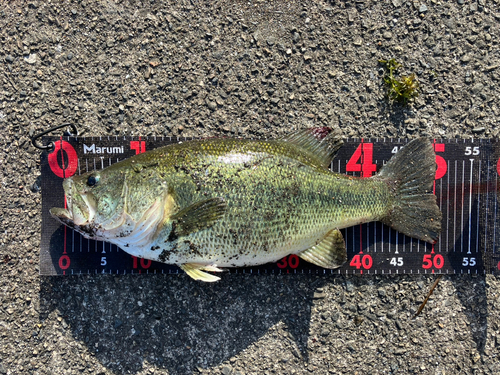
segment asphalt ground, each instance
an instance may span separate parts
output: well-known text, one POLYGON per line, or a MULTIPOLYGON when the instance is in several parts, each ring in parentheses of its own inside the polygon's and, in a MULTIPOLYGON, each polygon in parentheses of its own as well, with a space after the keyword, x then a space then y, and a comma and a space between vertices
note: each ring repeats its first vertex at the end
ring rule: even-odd
POLYGON ((371 137, 495 138, 499 135, 500 17, 499 1, 303 1, 80 1, 2 1, 0 12, 0 166, 2 173, 0 260, 0 374, 399 374, 500 374, 500 280, 492 276, 444 276, 420 318, 411 318, 434 281, 434 276, 394 276, 226 275, 216 284, 201 284, 183 276, 156 275, 39 277, 41 195, 37 188, 40 154, 28 140, 35 133, 65 122, 75 122, 85 136, 128 135, 276 137, 304 127, 330 126, 348 137, 371 137), (402 63, 401 74, 415 73, 420 85, 420 96, 407 106, 387 102, 379 60, 392 58, 402 63))

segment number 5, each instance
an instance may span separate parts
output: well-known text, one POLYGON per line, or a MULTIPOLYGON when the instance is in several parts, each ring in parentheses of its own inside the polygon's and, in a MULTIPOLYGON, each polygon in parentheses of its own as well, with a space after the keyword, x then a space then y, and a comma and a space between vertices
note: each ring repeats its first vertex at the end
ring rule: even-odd
MULTIPOLYGON (((436 180, 441 178, 446 174, 447 170, 447 164, 445 160, 442 156, 438 155, 436 155, 436 159, 437 167, 435 178, 436 180)), ((434 149, 436 153, 439 152, 445 152, 445 144, 433 144, 434 149)))

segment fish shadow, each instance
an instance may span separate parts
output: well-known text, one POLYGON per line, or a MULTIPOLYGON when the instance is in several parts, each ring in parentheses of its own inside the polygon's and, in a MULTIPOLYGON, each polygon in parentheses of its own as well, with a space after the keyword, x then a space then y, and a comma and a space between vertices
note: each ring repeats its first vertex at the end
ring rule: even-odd
MULTIPOLYGON (((477 349, 481 356, 484 354, 487 339, 488 317, 487 291, 486 278, 484 275, 471 275, 470 283, 466 287, 461 283, 455 283, 456 277, 451 276, 450 279, 453 283, 458 297, 461 303, 464 308, 464 312, 468 319, 470 326, 470 330, 472 337, 477 349)), ((479 265, 483 265, 484 261, 484 257, 489 255, 482 253, 473 253, 472 257, 465 253, 458 250, 447 254, 448 260, 457 270, 464 258, 470 259, 475 258, 479 265)), ((463 233, 455 240, 455 249, 460 249, 460 245, 463 241, 463 233)))
POLYGON ((483 275, 475 277, 476 276, 471 277, 470 283, 465 288, 462 283, 454 283, 455 277, 450 277, 455 287, 457 295, 462 305, 465 309, 464 312, 467 317, 470 324, 470 331, 477 349, 481 356, 484 355, 487 338, 488 319, 487 304, 487 290, 485 277, 483 275))
POLYGON ((309 275, 295 275, 288 277, 225 274, 222 280, 212 284, 196 282, 185 275, 133 275, 113 276, 109 275, 91 276, 42 277, 40 294, 41 308, 40 318, 42 322, 55 311, 70 328, 75 339, 83 342, 87 347, 104 366, 115 373, 136 373, 142 369, 145 362, 167 370, 172 374, 184 374, 218 365, 257 342, 274 326, 279 323, 286 325, 292 352, 307 362, 307 345, 314 291, 318 283, 323 284, 322 277, 312 281, 309 275))
MULTIPOLYGON (((470 271, 463 265, 470 263, 473 259, 480 269, 487 273, 491 272, 492 254, 491 240, 485 234, 485 226, 490 226, 488 219, 483 216, 478 215, 476 216, 471 216, 465 220, 460 230, 455 239, 449 232, 450 242, 454 244, 454 251, 450 251, 446 254, 447 260, 451 265, 457 274, 463 273, 468 274, 470 271)), ((462 283, 455 282, 456 278, 451 277, 458 297, 464 308, 464 312, 469 321, 471 334, 477 349, 482 357, 484 353, 487 339, 488 317, 487 291, 486 278, 484 274, 472 274, 469 285, 465 289, 462 283)), ((476 198, 471 207, 471 212, 479 212, 478 205, 481 205, 481 212, 487 212, 486 204, 483 198, 480 203, 476 198)))

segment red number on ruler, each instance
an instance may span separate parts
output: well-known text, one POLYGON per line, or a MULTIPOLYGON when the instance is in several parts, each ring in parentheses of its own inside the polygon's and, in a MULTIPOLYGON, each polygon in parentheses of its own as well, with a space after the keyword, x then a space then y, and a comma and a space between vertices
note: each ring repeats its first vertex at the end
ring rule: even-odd
POLYGON ((67 255, 62 255, 59 260, 59 267, 63 270, 65 270, 69 268, 71 262, 69 256, 67 255))
POLYGON ((362 257, 359 253, 353 257, 353 258, 350 263, 350 266, 360 270, 361 266, 364 269, 369 269, 373 266, 373 261, 371 256, 365 253, 362 257))
POLYGON ((373 143, 361 143, 357 148, 352 156, 348 162, 346 166, 346 172, 362 172, 362 177, 369 177, 376 172, 376 164, 373 164, 373 143))
MULTIPOLYGON (((151 266, 152 262, 152 261, 148 259, 140 258, 140 264, 143 269, 147 269, 151 266)), ((138 268, 138 258, 134 256, 132 256, 133 260, 133 268, 136 269, 138 268)))
POLYGON ((497 172, 500 176, 500 157, 497 163, 497 172))
POLYGON ((276 264, 280 268, 285 268, 288 266, 293 269, 295 269, 298 267, 299 263, 299 258, 297 255, 293 254, 290 255, 284 258, 276 264))
POLYGON ((146 151, 145 142, 140 140, 138 141, 130 141, 130 149, 136 151, 136 155, 140 153, 144 153, 146 151))
POLYGON ((70 177, 75 173, 78 166, 78 157, 76 152, 74 148, 68 142, 64 141, 55 141, 54 144, 54 150, 48 156, 48 162, 51 169, 55 175, 61 178, 66 178, 70 177), (59 159, 60 157, 61 164, 59 164, 59 159))
MULTIPOLYGON (((437 167, 435 178, 436 180, 441 178, 446 174, 447 170, 447 164, 445 160, 442 156, 438 155, 436 155, 436 159, 437 167)), ((433 144, 433 147, 436 153, 439 152, 445 152, 445 144, 435 144, 437 143, 433 144)))
POLYGON ((423 261, 422 268, 427 269, 429 269, 434 266, 434 268, 439 269, 441 269, 444 265, 444 259, 442 255, 440 254, 436 254, 433 258, 433 254, 425 254, 423 258, 423 261))

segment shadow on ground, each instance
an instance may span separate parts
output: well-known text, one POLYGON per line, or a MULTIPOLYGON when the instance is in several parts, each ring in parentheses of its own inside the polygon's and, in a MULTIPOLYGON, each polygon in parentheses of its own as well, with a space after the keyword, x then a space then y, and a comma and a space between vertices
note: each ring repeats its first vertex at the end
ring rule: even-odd
POLYGON ((324 280, 307 277, 261 277, 237 275, 225 275, 222 281, 212 284, 201 284, 188 279, 186 275, 122 276, 117 277, 100 275, 97 277, 48 277, 42 279, 40 302, 42 322, 55 308, 70 327, 75 338, 84 342, 104 366, 117 373, 136 372, 142 369, 144 361, 159 367, 167 368, 170 373, 188 373, 197 368, 208 368, 227 360, 258 341, 270 328, 280 322, 285 324, 296 354, 307 361, 307 344, 314 291, 324 280))
POLYGON ((478 351, 483 356, 486 344, 488 323, 487 300, 486 280, 484 276, 480 276, 471 278, 470 282, 465 285, 465 283, 454 283, 457 293, 458 298, 465 309, 464 312, 470 324, 470 332, 478 351))
MULTIPOLYGON (((311 334, 311 309, 315 306, 314 295, 327 283, 334 284, 337 296, 332 302, 343 312, 347 326, 333 326, 331 335, 335 341, 344 335, 355 336, 352 326, 352 317, 367 311, 349 312, 349 306, 364 302, 357 297, 361 288, 379 288, 421 277, 406 275, 385 277, 375 283, 373 277, 347 277, 354 289, 344 297, 346 277, 316 277, 309 275, 271 276, 232 275, 226 274, 220 282, 212 284, 201 284, 188 279, 186 275, 112 276, 49 277, 42 279, 40 302, 42 323, 54 309, 64 320, 75 339, 82 342, 106 368, 115 373, 138 373, 147 364, 166 369, 173 374, 185 374, 217 366, 256 343, 274 326, 281 323, 285 332, 282 339, 293 354, 307 363, 308 343, 311 334)), ((484 277, 462 276, 450 276, 470 324, 470 332, 480 354, 484 353, 487 330, 487 312, 486 285, 484 277)), ((390 300, 381 299, 380 312, 394 308, 390 300)), ((414 298, 423 299, 428 289, 415 290, 414 298)), ((367 325, 372 318, 378 321, 377 315, 367 314, 367 325)), ((445 298, 437 287, 434 298, 445 298)), ((416 309, 417 304, 405 307, 416 309)), ((415 321, 411 320, 407 323, 413 326, 415 321)), ((462 332, 465 338, 469 332, 462 332)))

